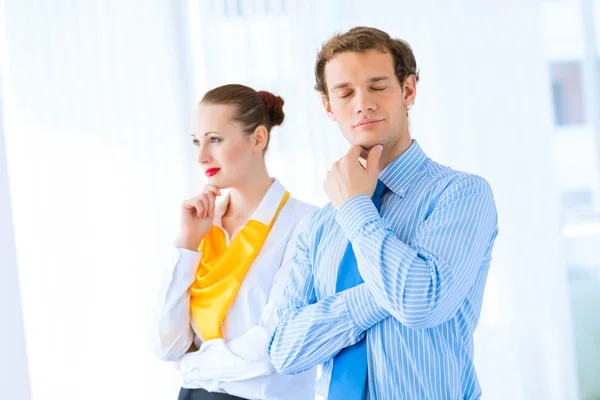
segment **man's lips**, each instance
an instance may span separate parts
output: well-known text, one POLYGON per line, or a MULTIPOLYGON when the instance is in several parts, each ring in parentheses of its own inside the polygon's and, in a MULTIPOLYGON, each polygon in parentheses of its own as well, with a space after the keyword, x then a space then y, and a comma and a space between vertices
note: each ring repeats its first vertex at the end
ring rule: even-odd
POLYGON ((357 122, 354 127, 365 127, 372 126, 378 123, 383 121, 385 119, 365 119, 357 122))

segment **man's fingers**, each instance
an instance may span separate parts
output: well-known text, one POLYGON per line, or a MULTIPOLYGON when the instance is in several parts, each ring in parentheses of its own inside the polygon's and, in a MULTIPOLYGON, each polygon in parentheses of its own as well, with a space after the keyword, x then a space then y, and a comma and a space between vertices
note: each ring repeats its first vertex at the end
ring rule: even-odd
POLYGON ((376 145, 369 151, 367 159, 367 164, 366 169, 368 174, 378 176, 379 172, 379 162, 381 158, 383 147, 382 145, 376 145))
POLYGON ((346 155, 353 161, 358 159, 364 151, 364 147, 357 145, 352 145, 346 155))

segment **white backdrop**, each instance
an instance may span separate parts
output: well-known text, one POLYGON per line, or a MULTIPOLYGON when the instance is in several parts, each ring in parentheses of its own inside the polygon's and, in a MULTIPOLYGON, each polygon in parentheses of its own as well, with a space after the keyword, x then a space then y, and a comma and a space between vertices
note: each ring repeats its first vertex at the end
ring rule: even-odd
POLYGON ((375 25, 412 43, 423 76, 412 116, 412 132, 430 156, 448 165, 484 175, 493 186, 500 215, 500 230, 485 299, 484 311, 476 339, 476 357, 485 399, 577 399, 555 180, 555 160, 546 70, 543 62, 538 0, 436 2, 373 1, 192 1, 188 3, 152 1, 105 2, 5 0, 8 66, 6 91, 6 136, 13 197, 15 229, 33 396, 34 400, 90 398, 173 398, 178 383, 170 367, 153 359, 148 334, 154 275, 169 260, 169 250, 177 225, 178 201, 201 185, 188 148, 187 120, 191 105, 205 89, 227 82, 239 82, 278 93, 286 100, 286 125, 275 130, 268 160, 271 169, 296 196, 321 205, 325 200, 320 184, 329 165, 347 148, 336 126, 326 120, 313 87, 312 69, 318 46, 334 32, 359 24, 375 25))
POLYGON ((149 336, 149 322, 155 293, 154 280, 160 267, 171 261, 168 253, 177 229, 179 204, 185 194, 187 157, 188 71, 178 47, 181 43, 179 12, 170 1, 52 1, 6 1, 7 56, 6 135, 13 199, 17 254, 21 278, 24 316, 33 400, 118 399, 175 399, 177 382, 171 367, 154 359, 149 336))
MULTIPOLYGON (((0 225, 0 323, 2 327, 0 331, 0 398, 9 398, 15 400, 30 400, 30 394, 27 359, 21 304, 19 277, 16 259, 16 252, 14 242, 14 236, 11 199, 10 195, 4 135, 4 124, 2 86, 2 73, 5 49, 4 33, 0 30, 0 221, 2 221, 0 225)), ((0 0, 0 25, 3 21, 2 8, 2 3, 0 0)))

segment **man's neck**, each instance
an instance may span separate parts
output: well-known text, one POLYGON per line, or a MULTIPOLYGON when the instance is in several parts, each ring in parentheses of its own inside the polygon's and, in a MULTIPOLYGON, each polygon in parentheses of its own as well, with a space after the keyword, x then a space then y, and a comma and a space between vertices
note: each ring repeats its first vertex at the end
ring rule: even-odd
POLYGON ((381 171, 403 154, 411 147, 413 141, 409 134, 408 135, 404 135, 400 138, 390 147, 384 148, 383 152, 381 157, 379 166, 381 171))

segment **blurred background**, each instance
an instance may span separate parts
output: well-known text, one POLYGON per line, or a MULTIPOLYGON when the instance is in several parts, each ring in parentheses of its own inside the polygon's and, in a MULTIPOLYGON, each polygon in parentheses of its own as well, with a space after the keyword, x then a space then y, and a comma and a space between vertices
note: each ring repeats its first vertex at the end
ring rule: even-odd
POLYGON ((322 206, 327 200, 320 187, 328 168, 348 147, 336 125, 327 120, 314 87, 313 66, 320 44, 334 33, 360 24, 377 27, 412 44, 421 73, 416 104, 411 112, 411 132, 432 159, 483 176, 493 185, 501 223, 476 340, 476 360, 485 400, 600 399, 600 0, 419 0, 186 0, 176 1, 0 0, 0 399, 70 400, 85 399, 175 399, 180 382, 175 369, 153 357, 149 332, 158 272, 174 260, 172 244, 178 227, 178 204, 203 186, 189 138, 190 112, 206 90, 225 83, 241 83, 280 94, 285 100, 286 124, 274 131, 268 162, 271 170, 297 198, 322 206))

